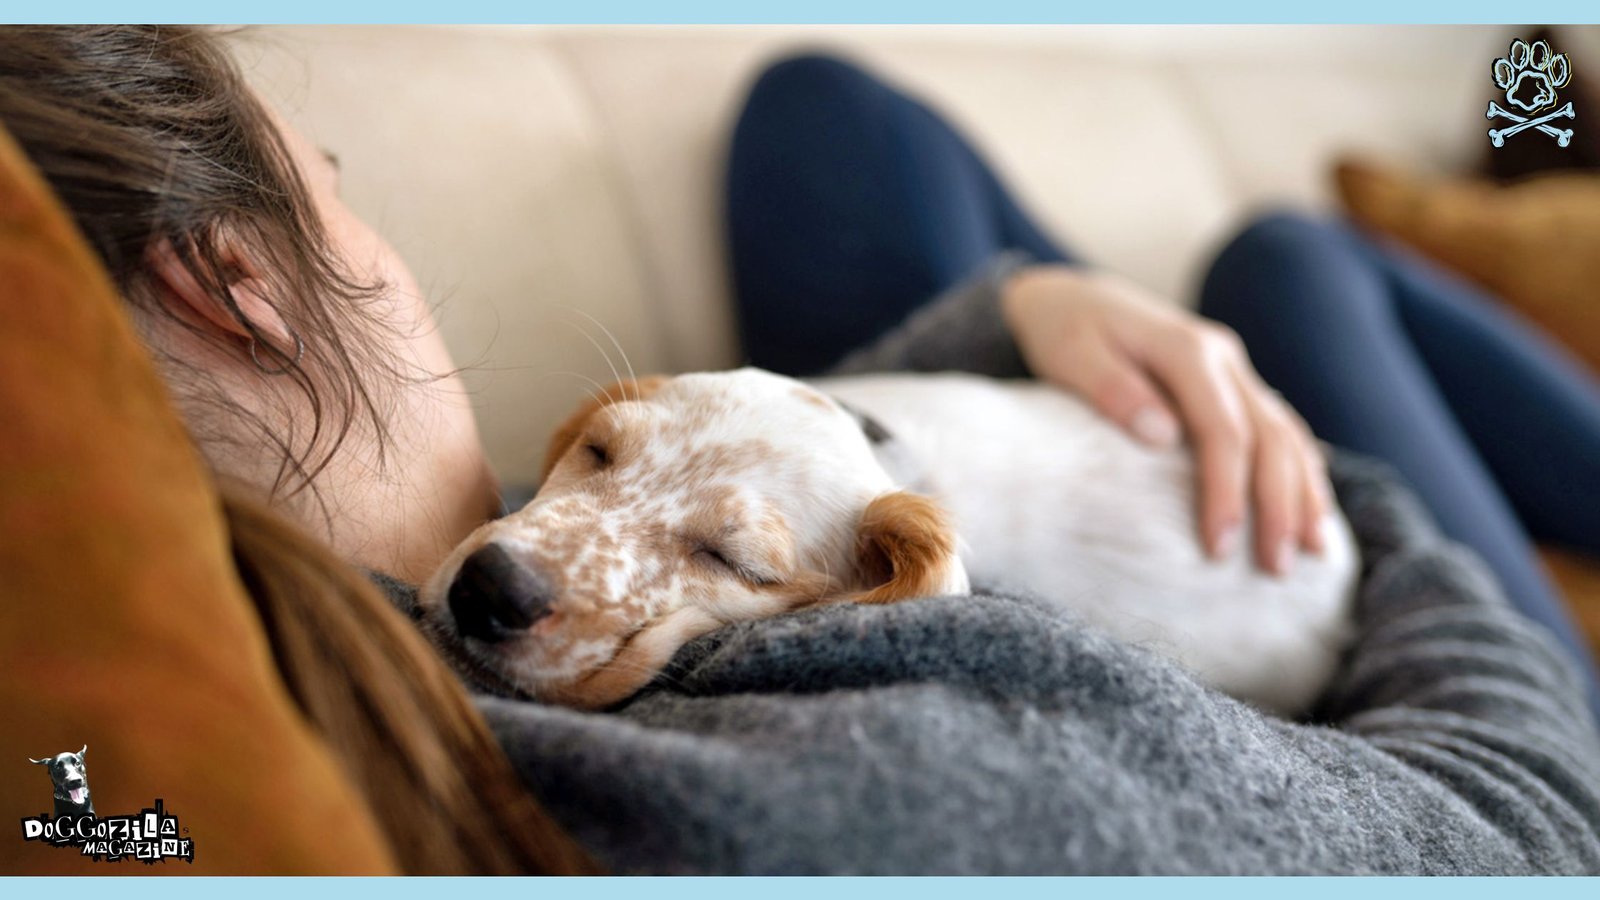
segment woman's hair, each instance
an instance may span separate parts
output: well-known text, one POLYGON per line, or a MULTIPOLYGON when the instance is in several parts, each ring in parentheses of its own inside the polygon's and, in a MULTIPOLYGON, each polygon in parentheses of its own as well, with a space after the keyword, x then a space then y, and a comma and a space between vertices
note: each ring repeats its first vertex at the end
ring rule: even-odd
MULTIPOLYGON (((218 405, 224 414, 246 417, 284 460, 273 492, 305 490, 350 430, 365 419, 384 442, 381 390, 402 375, 372 338, 371 302, 383 288, 354 279, 333 257, 307 190, 275 127, 214 34, 189 27, 0 27, 0 120, 63 201, 129 303, 143 313, 190 323, 161 305, 146 262, 150 249, 164 239, 215 302, 257 339, 256 352, 271 369, 282 368, 313 404, 314 434, 294 436, 230 400, 202 370, 168 354, 161 359, 170 383, 187 401, 218 405), (284 321, 305 345, 303 354, 265 341, 229 294, 225 239, 249 244, 284 321)), ((362 575, 238 487, 221 492, 236 566, 259 614, 285 685, 363 796, 404 870, 416 873, 588 873, 595 866, 530 797, 455 677, 414 628, 362 575)))
MULTIPOLYGON (((314 480, 354 428, 370 429, 380 457, 388 440, 383 407, 405 370, 380 338, 386 322, 375 312, 385 285, 363 283, 334 256, 305 184, 268 112, 248 88, 217 32, 178 26, 19 26, 0 28, 0 120, 52 186, 128 301, 144 316, 165 316, 235 354, 254 353, 262 368, 282 375, 310 401, 310 427, 294 431, 295 416, 268 416, 234 401, 203 368, 154 347, 171 385, 187 407, 245 421, 251 429, 215 428, 194 435, 202 444, 249 432, 279 457, 271 495, 317 494, 314 480), (254 345, 200 326, 162 303, 148 263, 149 252, 161 241, 168 241, 179 262, 254 341, 254 345), (272 302, 297 344, 268 340, 239 307, 227 288, 234 275, 223 247, 227 241, 248 247, 272 302)), ((214 420, 191 415, 192 430, 214 420)))
POLYGON ((589 859, 531 799, 458 682, 416 630, 372 584, 303 533, 242 492, 223 489, 236 566, 259 611, 283 678, 302 710, 324 736, 367 801, 405 870, 415 873, 513 874, 518 873, 576 874, 596 871, 589 859))

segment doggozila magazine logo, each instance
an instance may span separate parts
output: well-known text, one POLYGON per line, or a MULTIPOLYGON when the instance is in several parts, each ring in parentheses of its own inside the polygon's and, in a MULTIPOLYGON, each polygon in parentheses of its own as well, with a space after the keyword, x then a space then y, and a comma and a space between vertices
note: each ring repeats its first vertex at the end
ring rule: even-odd
POLYGON ((25 841, 36 841, 59 848, 76 847, 82 855, 112 863, 129 857, 150 864, 175 858, 194 863, 194 844, 176 815, 165 810, 163 800, 156 799, 153 806, 134 814, 103 816, 96 815, 88 782, 85 746, 77 752, 64 752, 42 759, 30 759, 30 763, 46 766, 52 784, 54 804, 53 812, 21 819, 22 837, 25 841))

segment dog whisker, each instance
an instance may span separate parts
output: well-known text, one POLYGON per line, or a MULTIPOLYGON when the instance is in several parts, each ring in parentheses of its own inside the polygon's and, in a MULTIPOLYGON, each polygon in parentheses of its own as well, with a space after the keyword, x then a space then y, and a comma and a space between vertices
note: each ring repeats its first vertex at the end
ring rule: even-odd
POLYGON ((581 373, 563 370, 545 373, 541 377, 545 378, 559 376, 568 376, 580 379, 592 386, 589 390, 590 399, 598 403, 603 401, 604 395, 604 386, 594 379, 581 373))
POLYGON ((637 375, 625 350, 612 331, 593 315, 581 309, 574 308, 574 310, 594 323, 610 341, 613 346, 622 358, 626 369, 628 373, 629 383, 633 384, 635 393, 634 400, 641 400, 637 383, 637 375))
MULTIPOLYGON (((579 323, 566 319, 564 323, 571 327, 585 338, 597 351, 602 357, 613 377, 614 382, 623 386, 624 400, 631 399, 627 395, 626 383, 607 351, 593 335, 579 323)), ((574 308, 572 309, 577 312, 583 312, 574 308)))

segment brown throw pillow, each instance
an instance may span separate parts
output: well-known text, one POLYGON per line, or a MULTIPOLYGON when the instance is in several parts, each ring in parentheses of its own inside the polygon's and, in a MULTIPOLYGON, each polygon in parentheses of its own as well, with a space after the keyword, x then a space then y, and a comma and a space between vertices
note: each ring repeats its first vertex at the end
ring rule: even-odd
POLYGON ((262 628, 235 572, 217 494, 104 272, 42 179, 0 127, 0 526, 0 661, 0 820, 8 832, 0 842, 0 873, 215 874, 246 873, 387 873, 395 864, 368 808, 285 691, 262 628), (97 816, 137 815, 159 797, 193 842, 194 861, 98 863, 79 849, 23 840, 17 823, 54 811, 51 772, 28 762, 85 746, 90 797, 97 816))

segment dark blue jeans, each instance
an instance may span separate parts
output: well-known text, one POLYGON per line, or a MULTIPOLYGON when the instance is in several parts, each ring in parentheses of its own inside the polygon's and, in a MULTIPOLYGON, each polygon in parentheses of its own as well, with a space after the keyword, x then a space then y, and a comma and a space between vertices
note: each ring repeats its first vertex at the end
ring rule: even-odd
MULTIPOLYGON (((1600 385, 1566 356, 1468 285, 1395 248, 1380 246, 1341 224, 1278 214, 1248 225, 1218 256, 1204 284, 1200 311, 1238 330, 1261 374, 1298 409, 1320 438, 1389 461, 1409 480, 1447 534, 1475 549, 1488 562, 1518 609, 1551 631, 1583 670, 1600 717, 1600 673, 1561 600, 1538 565, 1531 543, 1536 537, 1600 556, 1600 385)), ((755 83, 735 130, 728 171, 726 215, 741 338, 751 363, 790 374, 810 374, 879 335, 1004 249, 1022 249, 1040 261, 1075 262, 1073 256, 1035 226, 976 152, 939 115, 847 63, 824 56, 803 56, 776 63, 755 83)))

